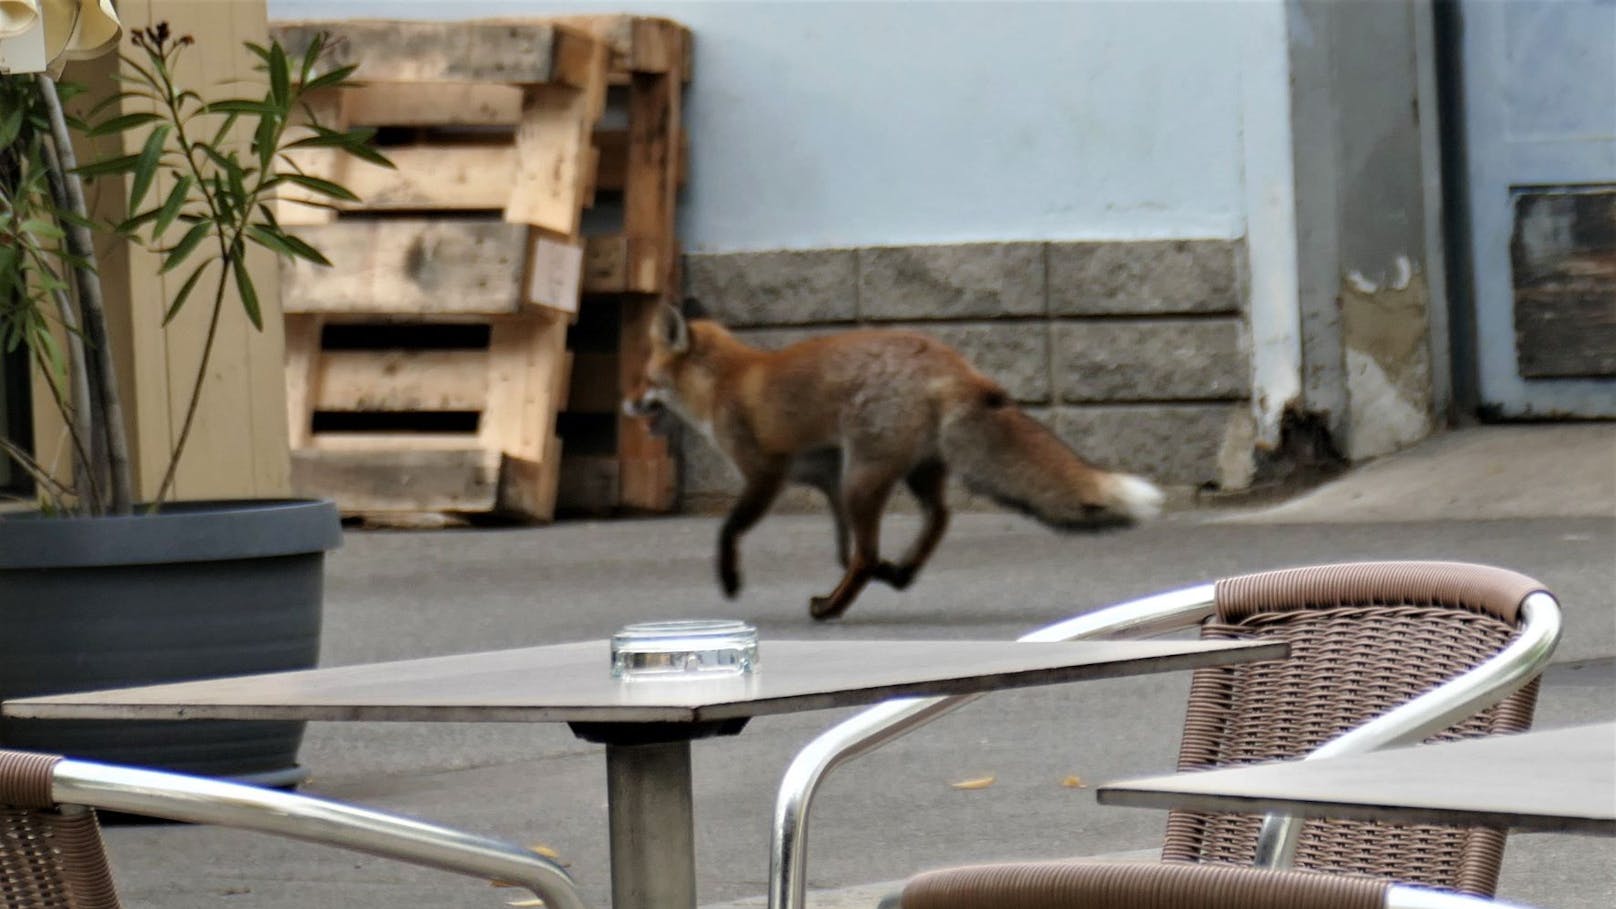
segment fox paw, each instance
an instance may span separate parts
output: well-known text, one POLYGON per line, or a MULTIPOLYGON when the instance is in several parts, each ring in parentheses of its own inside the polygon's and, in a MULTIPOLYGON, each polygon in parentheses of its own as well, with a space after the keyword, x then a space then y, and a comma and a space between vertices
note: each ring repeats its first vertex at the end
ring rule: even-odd
POLYGON ((811 617, 817 621, 826 621, 832 619, 839 618, 846 609, 847 604, 838 605, 832 596, 815 596, 810 599, 809 610, 811 617))
POLYGON ((726 566, 719 569, 719 578, 721 587, 726 598, 733 599, 738 595, 742 586, 742 580, 739 570, 733 567, 726 566))
POLYGON ((916 575, 916 569, 911 566, 900 565, 889 561, 882 561, 873 569, 872 578, 887 584, 896 590, 904 590, 912 583, 916 575))

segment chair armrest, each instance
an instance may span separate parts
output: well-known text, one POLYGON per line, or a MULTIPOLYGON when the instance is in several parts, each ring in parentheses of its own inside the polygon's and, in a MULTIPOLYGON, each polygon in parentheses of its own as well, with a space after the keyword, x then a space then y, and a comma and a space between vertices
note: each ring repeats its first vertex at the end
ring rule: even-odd
POLYGON ((1242 866, 1189 863, 1056 861, 1004 863, 953 868, 923 873, 911 878, 903 892, 902 909, 975 909, 982 906, 1014 906, 1030 909, 1176 909, 1190 905, 1200 909, 1382 909, 1392 884, 1389 880, 1301 871, 1273 871, 1242 866))
POLYGON ((482 879, 508 881, 532 891, 551 909, 586 909, 572 877, 558 863, 516 845, 401 816, 394 815, 308 796, 193 776, 67 759, 56 764, 52 785, 52 800, 65 805, 77 805, 188 822, 239 828, 356 851, 482 879))
POLYGON ((895 909, 977 909, 982 906, 1011 905, 1029 909, 1171 909, 1192 905, 1200 909, 1525 909, 1482 897, 1399 884, 1383 879, 1305 871, 1285 871, 1238 866, 1194 863, 1074 861, 1004 863, 958 867, 924 873, 909 880, 895 909))
MULTIPOLYGON (((806 844, 809 810, 818 785, 832 769, 878 748, 981 696, 962 695, 942 697, 893 699, 866 710, 820 734, 799 752, 784 774, 775 805, 770 846, 769 909, 802 909, 806 890, 806 844)), ((1121 603, 1068 619, 1023 635, 1017 640, 1033 642, 1146 637, 1192 626, 1211 614, 1215 598, 1215 584, 1204 584, 1121 603)))
MULTIPOLYGON (((1495 655, 1474 668, 1356 728, 1336 737, 1300 759, 1309 760, 1363 753, 1389 747, 1416 744, 1460 720, 1501 701, 1537 677, 1550 661, 1561 634, 1561 614, 1556 600, 1545 592, 1534 592, 1521 603, 1519 635, 1495 655)), ((1278 869, 1289 865, 1303 824, 1291 816, 1267 815, 1257 843, 1256 865, 1278 869)))

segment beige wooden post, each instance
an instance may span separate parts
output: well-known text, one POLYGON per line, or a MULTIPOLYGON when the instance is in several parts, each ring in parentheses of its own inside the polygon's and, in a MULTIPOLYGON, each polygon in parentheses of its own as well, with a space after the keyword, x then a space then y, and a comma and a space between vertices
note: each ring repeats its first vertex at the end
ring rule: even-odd
MULTIPOLYGON (((228 289, 196 421, 176 479, 173 500, 285 496, 289 491, 289 450, 286 415, 283 325, 278 267, 268 251, 250 245, 247 261, 261 302, 263 331, 256 331, 245 316, 233 285, 228 289)), ((128 430, 138 500, 155 496, 185 415, 207 332, 217 269, 213 266, 189 298, 184 311, 165 329, 161 324, 164 309, 191 271, 190 262, 167 274, 159 274, 160 256, 98 233, 97 251, 128 430)), ((138 57, 126 34, 164 20, 177 35, 192 35, 197 42, 181 56, 179 80, 209 98, 262 95, 266 80, 242 42, 267 43, 266 0, 123 0, 117 5, 127 30, 121 49, 138 57)), ((59 419, 35 380, 36 453, 65 476, 65 441, 59 419)), ((113 72, 127 65, 110 56, 69 66, 63 78, 88 84, 90 103, 114 89, 113 72)), ((127 189, 102 178, 85 188, 95 218, 124 218, 127 189)), ((116 138, 79 145, 81 161, 118 152, 116 138)), ((231 135, 244 159, 249 159, 250 127, 240 123, 231 135)), ((123 137, 123 153, 138 153, 143 134, 135 129, 123 137)), ((173 186, 160 179, 146 198, 163 199, 173 186)), ((136 110, 148 101, 125 102, 124 113, 136 110)), ((204 118, 194 128, 214 131, 204 118)))

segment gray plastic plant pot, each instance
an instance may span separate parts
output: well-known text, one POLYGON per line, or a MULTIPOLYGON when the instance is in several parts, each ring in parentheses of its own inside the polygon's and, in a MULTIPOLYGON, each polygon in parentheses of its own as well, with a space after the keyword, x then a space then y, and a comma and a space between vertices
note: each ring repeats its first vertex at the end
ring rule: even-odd
MULTIPOLYGON (((325 553, 341 544, 340 516, 332 502, 312 500, 255 500, 177 503, 155 513, 125 517, 63 518, 34 513, 0 516, 0 699, 314 667, 319 654, 325 553)), ((305 775, 296 762, 303 722, 163 721, 59 721, 0 719, 0 745, 279 786, 296 784, 305 775)))

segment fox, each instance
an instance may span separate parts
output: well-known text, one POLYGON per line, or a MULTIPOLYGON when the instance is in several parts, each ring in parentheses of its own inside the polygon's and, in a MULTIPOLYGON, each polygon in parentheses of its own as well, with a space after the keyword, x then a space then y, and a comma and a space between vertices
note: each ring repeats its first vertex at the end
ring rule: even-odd
POLYGON ((942 540, 950 520, 945 483, 956 473, 967 488, 1060 531, 1119 529, 1157 516, 1165 494, 1142 476, 1097 468, 1018 406, 1002 386, 977 370, 960 352, 925 334, 905 330, 857 329, 811 338, 772 352, 749 345, 714 320, 699 317, 700 303, 686 300, 691 317, 665 302, 650 321, 646 358, 622 403, 627 416, 648 419, 651 431, 664 434, 680 423, 706 435, 740 472, 745 486, 720 525, 716 568, 724 596, 734 599, 743 587, 738 543, 762 519, 788 481, 816 488, 826 497, 834 524, 836 552, 844 574, 830 593, 810 599, 809 614, 816 622, 840 618, 872 580, 902 590, 910 586, 942 540), (879 556, 879 526, 890 495, 902 481, 923 508, 923 525, 903 556, 894 563, 879 556))

